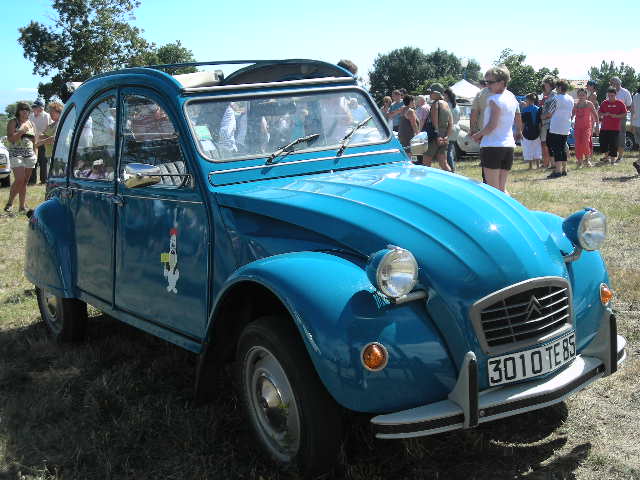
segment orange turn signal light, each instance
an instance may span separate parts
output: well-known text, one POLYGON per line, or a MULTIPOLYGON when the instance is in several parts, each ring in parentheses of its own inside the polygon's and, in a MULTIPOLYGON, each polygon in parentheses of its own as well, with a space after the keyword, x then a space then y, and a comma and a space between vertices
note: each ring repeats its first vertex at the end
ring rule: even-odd
POLYGON ((600 295, 601 303, 606 306, 612 299, 614 295, 613 292, 606 284, 602 283, 600 286, 600 295))
POLYGON ((363 365, 369 370, 374 371, 379 371, 385 368, 388 362, 388 351, 381 343, 373 342, 368 344, 363 348, 361 357, 363 365))

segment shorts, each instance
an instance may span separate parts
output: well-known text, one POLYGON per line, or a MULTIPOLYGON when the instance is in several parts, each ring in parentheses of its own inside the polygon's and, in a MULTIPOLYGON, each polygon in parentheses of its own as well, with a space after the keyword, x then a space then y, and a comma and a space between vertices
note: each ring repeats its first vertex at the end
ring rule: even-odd
POLYGON ((23 167, 26 168, 35 168, 37 161, 37 156, 31 157, 10 157, 9 162, 11 169, 23 167))
POLYGON ((433 158, 439 155, 446 155, 447 151, 448 145, 447 143, 439 145, 437 142, 437 139, 432 139, 434 140, 429 139, 428 144, 428 148, 424 155, 425 156, 433 158))
POLYGON ((611 157, 616 157, 619 143, 619 137, 621 136, 619 131, 605 130, 601 130, 599 135, 600 149, 601 153, 607 153, 611 157))
POLYGON ((514 149, 513 147, 481 147, 479 154, 482 168, 508 170, 512 169, 514 149))
POLYGON ((549 124, 546 125, 542 124, 540 130, 540 137, 539 135, 540 140, 542 143, 546 143, 547 139, 547 135, 549 128, 549 124))
POLYGON ((626 137, 625 132, 626 134, 626 125, 627 121, 626 116, 621 119, 620 130, 620 132, 624 132, 623 133, 619 135, 618 142, 618 147, 620 148, 624 148, 625 144, 626 137))
POLYGON ((521 143, 524 161, 529 161, 538 160, 542 159, 542 153, 540 137, 534 140, 529 140, 522 137, 521 143))

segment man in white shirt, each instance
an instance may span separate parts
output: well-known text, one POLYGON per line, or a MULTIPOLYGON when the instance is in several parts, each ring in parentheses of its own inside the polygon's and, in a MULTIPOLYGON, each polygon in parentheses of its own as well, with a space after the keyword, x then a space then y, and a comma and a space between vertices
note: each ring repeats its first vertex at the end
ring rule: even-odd
MULTIPOLYGON (((621 79, 618 77, 612 77, 610 80, 610 86, 616 89, 616 99, 622 101, 629 111, 632 104, 632 97, 630 93, 626 88, 622 87, 621 79)), ((626 116, 621 119, 618 149, 618 156, 615 163, 619 162, 623 159, 626 133, 626 116)))
MULTIPOLYGON (((32 105, 32 112, 29 117, 35 128, 36 136, 42 135, 52 122, 49 114, 44 111, 44 103, 38 98, 32 105)), ((37 147, 37 165, 39 165, 39 171, 40 183, 46 183, 47 177, 47 162, 44 144, 37 147)), ((29 184, 36 184, 36 174, 34 170, 30 179, 29 184)))

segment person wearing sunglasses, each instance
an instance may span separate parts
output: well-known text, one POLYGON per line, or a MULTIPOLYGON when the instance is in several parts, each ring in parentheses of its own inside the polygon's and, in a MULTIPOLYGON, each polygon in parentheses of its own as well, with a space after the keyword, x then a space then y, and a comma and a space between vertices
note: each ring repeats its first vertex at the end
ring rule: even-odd
POLYGON ((471 138, 480 143, 480 156, 485 182, 507 194, 506 187, 508 173, 512 166, 516 138, 522 138, 522 125, 518 100, 507 88, 510 78, 510 71, 504 66, 497 66, 488 70, 485 75, 485 80, 492 94, 488 98, 484 114, 484 127, 471 138), (514 138, 513 126, 515 120, 516 132, 514 138))
POLYGON ((14 181, 11 187, 8 201, 4 208, 6 212, 11 212, 13 201, 17 195, 19 198, 19 212, 25 212, 29 209, 26 204, 26 195, 27 183, 36 164, 37 159, 35 151, 35 146, 37 139, 35 127, 29 119, 31 109, 28 103, 22 102, 18 102, 16 106, 16 116, 7 123, 7 139, 9 143, 8 149, 10 165, 14 175, 14 181))

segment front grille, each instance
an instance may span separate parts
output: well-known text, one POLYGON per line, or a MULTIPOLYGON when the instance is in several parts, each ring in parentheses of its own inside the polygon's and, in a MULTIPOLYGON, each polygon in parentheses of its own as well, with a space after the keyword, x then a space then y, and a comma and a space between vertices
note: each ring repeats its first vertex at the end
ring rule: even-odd
POLYGON ((558 277, 544 277, 525 281, 494 293, 475 303, 472 309, 472 319, 476 333, 484 350, 488 353, 494 354, 539 343, 571 327, 572 317, 570 286, 565 279, 558 277))

